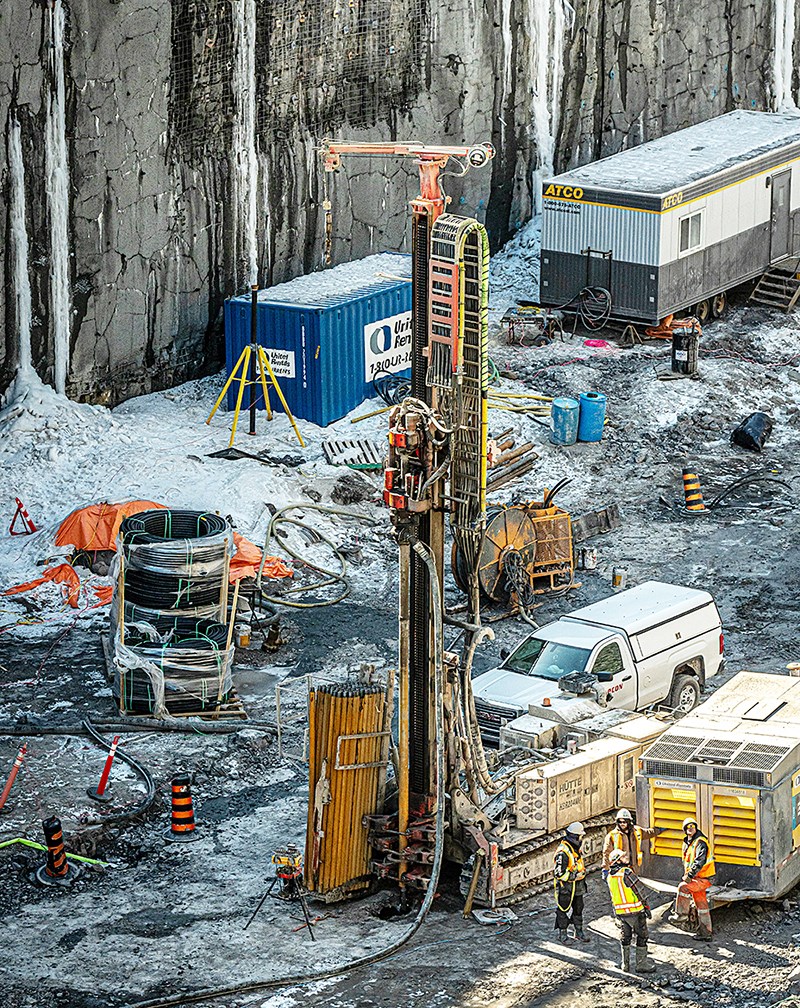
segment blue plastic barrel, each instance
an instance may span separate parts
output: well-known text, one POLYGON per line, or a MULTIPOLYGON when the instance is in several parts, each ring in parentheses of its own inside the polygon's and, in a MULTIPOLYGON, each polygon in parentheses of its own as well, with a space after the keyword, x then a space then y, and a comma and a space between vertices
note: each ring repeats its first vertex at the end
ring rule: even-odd
POLYGON ((567 397, 553 399, 551 411, 551 434, 550 438, 552 443, 562 445, 570 445, 575 443, 578 433, 580 405, 577 400, 567 397))
POLYGON ((602 436, 605 419, 606 405, 606 397, 603 393, 589 392, 580 394, 580 416, 577 435, 578 440, 584 442, 599 442, 602 436))

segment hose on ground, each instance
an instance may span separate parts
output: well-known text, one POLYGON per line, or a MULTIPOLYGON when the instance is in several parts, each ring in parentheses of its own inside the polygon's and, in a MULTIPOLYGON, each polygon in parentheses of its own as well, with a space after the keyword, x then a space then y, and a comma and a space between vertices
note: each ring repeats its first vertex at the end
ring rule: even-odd
POLYGON ((434 681, 436 720, 435 728, 436 742, 436 835, 431 877, 421 905, 414 920, 401 936, 384 949, 336 967, 304 974, 251 982, 235 986, 191 992, 134 1003, 128 1008, 176 1008, 180 1006, 282 987, 330 979, 389 958, 407 943, 422 925, 435 897, 444 853, 445 805, 445 766, 444 679, 442 629, 442 610, 438 584, 438 576, 432 552, 423 544, 417 543, 412 547, 427 567, 433 616, 434 681))
POLYGON ((751 473, 744 476, 735 481, 722 490, 706 507, 709 509, 716 507, 720 502, 737 490, 744 489, 755 483, 773 483, 778 485, 785 489, 791 489, 788 483, 782 480, 772 477, 755 473, 751 473))
MULTIPOLYGON (((103 826, 127 821, 146 812, 154 802, 156 795, 156 785, 150 772, 140 763, 121 748, 117 748, 117 757, 131 767, 141 778, 145 784, 146 790, 145 795, 136 806, 128 810, 101 816, 101 822, 103 826)), ((99 734, 88 720, 83 720, 82 725, 85 731, 96 744, 108 752, 111 748, 111 744, 99 734)))
POLYGON ((346 577, 347 561, 340 548, 316 528, 297 519, 288 517, 286 513, 294 510, 311 511, 354 519, 372 524, 376 523, 377 519, 340 508, 314 504, 291 504, 277 511, 271 517, 267 527, 261 562, 256 575, 256 586, 260 599, 269 603, 297 608, 311 608, 335 605, 350 594, 350 584, 346 577), (313 583, 288 589, 282 597, 265 594, 262 584, 262 574, 271 541, 281 525, 289 525, 305 531, 314 542, 323 542, 330 548, 339 563, 339 570, 331 570, 312 563, 283 540, 280 549, 299 563, 321 575, 321 579, 313 583), (318 591, 338 585, 335 597, 311 602, 296 601, 285 596, 306 594, 318 591))
MULTIPOLYGON (((119 734, 132 733, 161 733, 166 732, 216 734, 232 734, 243 730, 254 729, 274 732, 278 729, 275 723, 249 719, 238 722, 222 722, 202 721, 202 728, 192 718, 170 719, 145 719, 127 718, 122 721, 93 721, 94 727, 119 734)), ((33 737, 51 735, 81 735, 86 734, 81 724, 44 724, 38 723, 27 725, 19 723, 7 724, 0 723, 0 737, 33 737)))

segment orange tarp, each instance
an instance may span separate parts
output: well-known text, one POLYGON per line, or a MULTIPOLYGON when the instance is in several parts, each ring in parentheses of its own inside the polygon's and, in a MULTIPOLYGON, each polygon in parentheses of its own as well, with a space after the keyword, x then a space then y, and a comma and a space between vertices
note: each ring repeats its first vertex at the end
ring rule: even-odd
POLYGON ((64 563, 45 569, 41 577, 30 582, 10 588, 3 594, 10 595, 25 592, 33 589, 48 581, 53 581, 65 586, 65 597, 70 606, 77 609, 80 589, 80 580, 77 573, 69 563, 64 563))
POLYGON ((101 502, 77 509, 70 514, 60 525, 55 538, 55 545, 60 546, 71 545, 80 550, 96 551, 105 550, 115 550, 115 542, 121 522, 128 516, 152 509, 163 509, 165 505, 147 500, 138 500, 121 503, 101 502))
MULTIPOLYGON (((232 583, 246 577, 255 577, 262 557, 262 550, 239 533, 234 531, 234 543, 237 549, 230 562, 229 581, 232 583)), ((267 556, 263 572, 267 577, 274 578, 292 577, 293 570, 277 557, 267 556)))

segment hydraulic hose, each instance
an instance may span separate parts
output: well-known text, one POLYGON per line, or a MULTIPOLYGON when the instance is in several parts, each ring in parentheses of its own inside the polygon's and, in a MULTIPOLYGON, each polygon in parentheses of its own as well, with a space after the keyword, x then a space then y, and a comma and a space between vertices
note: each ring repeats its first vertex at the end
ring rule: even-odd
POLYGON ((256 584, 260 599, 269 603, 297 608, 312 608, 332 605, 344 599, 350 592, 350 585, 345 575, 347 568, 346 557, 335 544, 316 529, 294 518, 286 517, 286 513, 293 510, 314 511, 321 513, 347 517, 374 524, 376 519, 344 509, 324 505, 306 504, 291 504, 277 511, 271 517, 267 527, 261 561, 256 576, 256 584), (284 541, 281 545, 281 550, 314 571, 322 575, 322 580, 309 585, 289 589, 285 595, 307 593, 337 584, 342 585, 334 598, 311 602, 301 602, 282 596, 267 595, 263 590, 262 577, 270 543, 280 524, 288 524, 312 533, 317 541, 323 542, 332 550, 340 565, 339 571, 332 571, 311 563, 284 541))
POLYGON ((439 580, 431 549, 417 542, 413 547, 428 569, 433 622, 436 759, 436 836, 431 876, 421 905, 413 922, 401 936, 384 949, 336 967, 309 973, 257 981, 229 987, 204 990, 132 1003, 127 1008, 179 1008, 184 1005, 282 987, 330 979, 389 958, 407 943, 420 928, 433 902, 438 884, 444 851, 445 803, 445 753, 442 607, 439 592, 439 580))

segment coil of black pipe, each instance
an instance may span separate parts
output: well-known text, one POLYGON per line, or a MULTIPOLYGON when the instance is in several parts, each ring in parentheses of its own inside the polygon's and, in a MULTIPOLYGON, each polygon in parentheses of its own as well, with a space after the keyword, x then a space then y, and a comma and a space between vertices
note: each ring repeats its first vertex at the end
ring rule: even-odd
POLYGON ((153 509, 126 517, 120 525, 120 532, 124 544, 161 544, 178 540, 201 539, 226 532, 228 528, 225 519, 211 512, 200 512, 187 510, 153 509))
POLYGON ((129 568, 125 572, 125 598, 131 603, 162 611, 173 609, 186 608, 210 604, 220 599, 222 587, 222 577, 188 577, 152 571, 145 571, 129 568))

